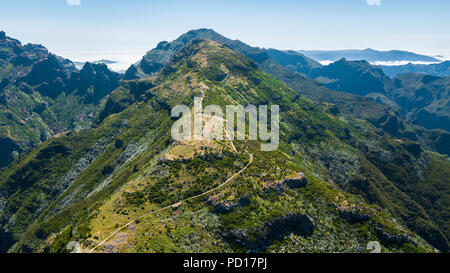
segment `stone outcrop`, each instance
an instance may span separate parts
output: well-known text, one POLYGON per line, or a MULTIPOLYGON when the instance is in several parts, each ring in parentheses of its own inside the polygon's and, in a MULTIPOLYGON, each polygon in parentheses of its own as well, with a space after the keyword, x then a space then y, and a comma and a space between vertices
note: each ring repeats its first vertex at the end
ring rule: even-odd
POLYGON ((292 189, 296 188, 305 187, 307 183, 307 180, 304 173, 298 173, 295 177, 291 178, 286 178, 288 179, 283 180, 282 184, 292 189))
POLYGON ((97 103, 103 98, 120 85, 121 76, 117 73, 110 71, 104 63, 95 64, 87 62, 83 67, 81 71, 72 73, 70 80, 69 88, 68 89, 72 91, 77 90, 77 94, 81 96, 86 96, 86 103, 97 103))
POLYGON ((124 76, 123 79, 126 80, 134 80, 139 78, 138 71, 136 67, 137 66, 131 65, 126 71, 124 76))
POLYGON ((229 203, 225 201, 217 201, 212 198, 208 199, 207 202, 208 205, 212 205, 215 213, 221 213, 223 214, 232 212, 235 208, 240 207, 246 206, 250 205, 251 201, 251 199, 246 195, 245 195, 241 197, 234 203, 229 203))
POLYGON ((351 223, 359 223, 368 221, 371 219, 370 215, 364 213, 360 210, 356 209, 346 210, 343 210, 343 209, 339 211, 341 217, 351 223))
POLYGON ((391 234, 385 231, 383 228, 375 226, 375 230, 379 239, 380 239, 383 244, 387 245, 394 244, 401 245, 405 243, 414 243, 412 239, 408 236, 403 234, 391 234))
POLYGON ((275 182, 269 183, 270 185, 264 188, 264 192, 267 194, 273 191, 277 192, 279 195, 283 194, 286 188, 294 189, 299 188, 305 187, 307 185, 308 181, 304 173, 300 172, 296 176, 288 178, 285 179, 280 182, 275 182))
POLYGON ((281 239, 285 236, 292 233, 299 235, 306 236, 312 235, 314 231, 314 225, 310 217, 306 215, 298 213, 292 213, 274 219, 271 221, 265 224, 257 230, 253 231, 250 231, 246 229, 237 229, 226 232, 222 232, 221 235, 227 240, 242 247, 244 247, 251 251, 258 251, 267 248, 275 239, 281 239))

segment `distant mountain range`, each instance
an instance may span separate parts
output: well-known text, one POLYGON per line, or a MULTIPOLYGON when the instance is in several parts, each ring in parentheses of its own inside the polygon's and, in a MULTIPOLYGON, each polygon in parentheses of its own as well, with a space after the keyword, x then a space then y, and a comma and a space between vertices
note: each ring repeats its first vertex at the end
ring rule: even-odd
MULTIPOLYGON (((450 87, 448 79, 444 78, 440 79, 434 76, 426 77, 419 76, 413 77, 405 77, 411 80, 399 80, 403 77, 392 79, 385 74, 382 67, 372 65, 366 60, 351 61, 344 58, 325 66, 323 66, 307 57, 294 51, 286 51, 268 50, 268 55, 291 71, 300 73, 319 82, 324 86, 330 89, 347 93, 374 98, 378 102, 392 107, 398 110, 402 117, 413 124, 417 124, 429 129, 439 129, 450 130, 450 110, 449 91, 450 87), (406 96, 400 94, 407 94, 407 104, 405 100, 406 96)), ((430 69, 444 71, 449 63, 443 63, 430 66, 421 66, 430 69)), ((444 149, 450 153, 450 144, 445 144, 444 149)), ((342 108, 342 103, 334 103, 342 108)), ((369 111, 368 107, 360 112, 369 111)), ((289 84, 289 80, 284 81, 289 84)), ((333 101, 329 98, 328 102, 333 101)))
POLYGON ((320 62, 325 61, 329 61, 333 62, 344 58, 348 60, 365 60, 371 63, 376 62, 394 62, 398 61, 419 62, 440 62, 440 60, 436 58, 411 52, 398 50, 380 51, 368 48, 363 50, 299 50, 298 52, 303 54, 310 58, 320 62))
MULTIPOLYGON (((100 64, 102 63, 108 65, 117 63, 117 61, 110 60, 106 59, 102 59, 102 60, 91 61, 88 63, 96 64, 100 64)), ((83 67, 87 62, 85 62, 73 61, 77 69, 82 69, 83 67)))
MULTIPOLYGON (((260 68, 285 83, 305 97, 314 101, 322 103, 332 103, 343 113, 367 120, 390 134, 400 137, 406 137, 419 141, 430 148, 445 154, 450 154, 450 133, 443 131, 435 131, 431 132, 418 128, 413 128, 415 124, 409 124, 403 120, 398 109, 399 105, 393 104, 391 100, 386 101, 376 100, 365 95, 378 92, 384 93, 385 84, 392 89, 392 82, 383 72, 380 68, 375 67, 364 61, 358 62, 353 62, 342 60, 341 64, 332 64, 324 66, 300 53, 293 51, 285 51, 252 47, 238 40, 231 40, 210 29, 200 29, 185 33, 172 42, 161 41, 157 47, 149 51, 136 66, 132 65, 125 74, 124 79, 135 79, 148 77, 159 71, 178 50, 194 39, 198 38, 212 40, 226 45, 235 51, 245 55, 257 63, 260 68)), ((426 120, 421 120, 420 125, 430 129, 441 128, 447 128, 445 122, 438 123, 432 122, 433 126, 427 124, 426 120)), ((444 121, 448 117, 444 115, 444 120, 440 117, 436 117, 436 120, 444 121)))
POLYGON ((86 63, 80 71, 70 60, 53 55, 40 45, 23 45, 0 32, 0 135, 5 167, 0 170, 0 252, 67 252, 67 243, 77 241, 82 252, 364 252, 368 241, 379 241, 384 252, 449 252, 450 227, 448 218, 450 163, 450 134, 442 129, 429 130, 420 125, 444 128, 448 118, 448 79, 426 75, 408 74, 391 79, 379 68, 365 61, 350 61, 342 59, 326 67, 298 52, 252 47, 238 40, 231 40, 209 29, 188 31, 172 42, 162 41, 122 75, 110 71, 105 64, 86 63), (174 120, 171 116, 171 107, 181 104, 192 106, 194 97, 202 97, 205 104, 280 105, 280 146, 275 152, 262 152, 258 141, 209 140, 205 141, 176 141, 169 136, 174 120), (25 142, 28 146, 18 151, 25 142))
MULTIPOLYGON (((308 62, 315 62, 316 64, 310 67, 317 67, 317 61, 327 65, 331 62, 335 62, 344 59, 351 61, 359 61, 363 60, 375 65, 381 67, 386 75, 392 78, 399 74, 412 73, 424 74, 443 77, 450 76, 450 61, 442 61, 436 58, 411 52, 398 50, 384 51, 379 51, 371 49, 366 49, 364 50, 316 50, 284 51, 285 54, 292 54, 296 52, 308 57, 308 62)), ((280 63, 291 69, 291 64, 282 61, 283 57, 272 56, 281 61, 280 63)), ((302 73, 308 72, 306 68, 300 69, 292 69, 293 70, 302 73)), ((288 62, 296 60, 294 59, 296 58, 290 57, 288 62)))
POLYGON ((392 79, 388 77, 380 67, 369 64, 367 61, 349 61, 344 58, 338 61, 318 68, 312 69, 308 76, 320 82, 325 86, 334 90, 375 98, 379 102, 393 107, 398 109, 403 118, 410 122, 421 125, 429 129, 442 129, 450 131, 450 77, 438 77, 429 75, 411 74, 399 75, 392 79))
MULTIPOLYGON (((148 52, 136 66, 132 65, 123 76, 125 80, 145 78, 159 71, 179 49, 195 38, 209 39, 222 43, 254 60, 264 70, 287 84, 301 94, 314 101, 335 104, 342 112, 366 119, 380 128, 384 128, 393 135, 402 136, 410 135, 414 130, 404 123, 398 114, 403 113, 403 118, 430 129, 441 128, 448 130, 446 111, 439 110, 434 122, 430 118, 434 117, 433 107, 427 107, 427 118, 416 119, 401 108, 403 103, 396 103, 394 99, 386 97, 386 90, 393 90, 396 86, 381 70, 363 61, 350 61, 344 60, 325 66, 295 51, 284 51, 251 47, 237 40, 231 40, 209 29, 202 29, 193 32, 189 32, 172 42, 162 42, 154 49, 148 52), (384 124, 388 119, 380 119, 386 112, 391 114, 399 124, 395 126, 384 124), (329 90, 319 86, 309 77, 318 81, 329 90), (334 93, 331 89, 347 93, 334 93), (401 110, 397 114, 394 109, 401 110)), ((41 65, 41 60, 51 60, 53 56, 41 45, 26 45, 21 49, 20 42, 8 37, 3 32, 4 47, 3 64, 0 68, 2 84, 0 90, 6 107, 13 108, 17 100, 7 99, 11 86, 19 86, 19 90, 42 90, 40 94, 55 101, 60 95, 81 94, 70 90, 79 88, 90 90, 88 86, 77 87, 76 78, 80 75, 75 65, 71 61, 55 56, 55 65, 65 72, 48 73, 42 77, 33 74, 32 67, 46 66, 44 61, 41 65), (31 81, 34 86, 27 84, 31 81)), ((119 84, 120 78, 118 74, 110 71, 103 63, 113 63, 108 60, 98 60, 97 64, 87 63, 80 72, 87 77, 90 72, 104 79, 93 81, 91 86, 96 90, 93 101, 95 105, 119 84), (111 85, 105 83, 111 80, 111 85)), ((39 130, 41 140, 72 126, 83 128, 87 118, 79 118, 84 121, 73 124, 67 123, 66 118, 74 118, 69 116, 59 118, 57 123, 66 125, 44 126, 45 130, 39 130)), ((35 136, 25 142, 21 142, 30 135, 26 133, 19 138, 15 137, 7 139, 18 139, 20 146, 8 145, 8 153, 4 153, 6 157, 1 161, 9 162, 12 158, 10 153, 16 150, 20 153, 31 143, 38 143, 40 139, 35 136)), ((436 149, 434 142, 440 138, 433 137, 434 141, 430 142, 430 137, 423 138, 424 132, 420 133, 416 130, 414 134, 431 148, 436 149)), ((5 121, 5 124, 21 128, 29 126, 5 121)), ((440 153, 448 153, 449 148, 438 145, 440 153)), ((48 102, 44 105, 52 105, 58 108, 58 103, 48 102)), ((119 111, 108 106, 104 111, 119 111)), ((92 121, 95 117, 88 113, 88 119, 92 121)), ((12 136, 16 130, 8 130, 12 136)), ((432 101, 428 105, 437 105, 432 101)), ((434 100, 440 97, 435 95, 434 100)), ((423 111, 420 117, 424 117, 423 111)))
POLYGON ((450 76, 450 61, 445 61, 445 62, 434 64, 410 64, 394 66, 380 66, 388 77, 394 77, 400 74, 413 73, 423 74, 442 77, 450 76))
MULTIPOLYGON (((190 31, 173 42, 164 42, 146 55, 141 63, 132 67, 127 76, 144 77, 125 81, 109 94, 101 118, 93 127, 52 138, 0 171, 0 251, 17 252, 67 252, 67 242, 76 241, 84 252, 366 252, 367 242, 376 240, 383 246, 383 252, 431 252, 448 250, 447 185, 445 180, 450 170, 447 158, 422 148, 418 143, 407 139, 394 137, 364 120, 342 113, 332 103, 314 102, 268 73, 276 74, 301 90, 322 95, 322 99, 355 98, 353 102, 375 102, 371 99, 334 91, 318 86, 316 82, 286 68, 270 57, 264 50, 226 39, 210 30, 190 31), (260 152, 258 142, 220 140, 198 141, 175 141, 169 136, 172 124, 171 107, 181 103, 191 106, 194 96, 202 96, 205 104, 279 105, 281 110, 280 123, 280 147, 276 152, 260 152), (202 36, 223 41, 204 40, 202 36)), ((385 112, 385 117, 396 118, 385 112)))

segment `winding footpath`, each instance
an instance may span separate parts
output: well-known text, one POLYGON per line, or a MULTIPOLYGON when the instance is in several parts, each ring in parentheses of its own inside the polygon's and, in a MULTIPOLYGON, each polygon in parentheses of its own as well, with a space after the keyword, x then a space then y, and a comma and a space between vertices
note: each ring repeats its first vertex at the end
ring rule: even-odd
MULTIPOLYGON (((230 177, 223 183, 214 188, 207 191, 191 197, 185 199, 178 202, 159 209, 142 215, 136 218, 131 221, 120 227, 108 236, 101 242, 89 251, 90 254, 95 251, 99 247, 105 244, 109 240, 114 237, 117 233, 126 228, 136 221, 167 209, 177 207, 186 202, 201 197, 205 196, 214 192, 224 187, 228 184, 235 178, 248 168, 248 167, 253 161, 253 154, 249 153, 250 159, 246 166, 245 166, 240 170, 230 177)), ((236 147, 235 147, 231 138, 225 130, 226 136, 231 143, 233 150, 237 153, 236 147)), ((204 97, 204 93, 202 89, 202 98, 204 97)), ((225 121, 226 124, 226 120, 225 121)))
POLYGON ((178 202, 159 209, 145 214, 140 216, 136 218, 124 225, 120 227, 115 231, 108 236, 100 243, 89 251, 89 253, 90 253, 94 252, 97 248, 103 245, 110 239, 116 235, 119 232, 125 228, 131 225, 135 221, 154 214, 173 207, 178 206, 189 201, 200 197, 205 196, 215 191, 224 187, 228 184, 236 177, 246 170, 249 165, 253 162, 253 154, 248 154, 250 155, 250 159, 247 165, 240 170, 229 178, 223 183, 214 188, 202 193, 185 199, 178 202))

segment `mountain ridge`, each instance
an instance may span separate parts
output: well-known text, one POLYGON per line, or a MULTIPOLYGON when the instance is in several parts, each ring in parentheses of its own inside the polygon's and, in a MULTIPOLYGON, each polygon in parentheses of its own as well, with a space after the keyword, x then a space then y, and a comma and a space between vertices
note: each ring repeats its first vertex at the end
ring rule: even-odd
MULTIPOLYGON (((231 183, 216 194, 187 203, 133 222, 95 251, 102 252, 130 251, 135 252, 209 252, 286 251, 363 252, 368 240, 379 240, 386 252, 434 252, 433 248, 410 230, 414 230, 443 251, 447 251, 446 218, 429 207, 427 192, 437 194, 441 176, 432 181, 428 173, 433 166, 448 166, 448 160, 423 150, 416 143, 380 135, 370 123, 331 111, 328 105, 317 104, 298 96, 297 92, 259 69, 255 62, 223 45, 211 41, 194 40, 185 46, 153 77, 130 81, 114 91, 110 98, 128 98, 129 104, 121 110, 109 114, 94 128, 53 138, 0 173, 1 239, 9 239, 6 249, 11 252, 65 252, 67 243, 73 240, 80 242, 81 249, 89 251, 120 227, 138 217, 211 189, 231 177, 251 161, 247 154, 235 153, 228 141, 191 143, 171 141, 168 132, 173 121, 170 117, 170 108, 178 104, 192 105, 192 97, 204 95, 204 104, 278 104, 282 110, 280 150, 266 153, 259 151, 259 142, 246 141, 233 143, 238 151, 246 151, 253 155, 253 163, 231 183), (415 184, 438 188, 418 191, 415 184), (403 177, 417 183, 403 184, 403 177), (5 198, 5 193, 20 192, 5 198), (26 187, 18 187, 21 180, 26 187)), ((446 195, 440 196, 445 207, 446 195)))
POLYGON ((440 63, 434 64, 412 64, 410 63, 405 65, 391 66, 380 66, 387 75, 392 78, 400 74, 415 73, 419 74, 423 74, 441 77, 445 77, 450 76, 450 61, 445 61, 440 63))
POLYGON ((429 75, 407 74, 401 74, 392 79, 387 76, 380 67, 369 64, 367 61, 349 61, 344 58, 334 63, 324 66, 312 70, 309 76, 317 80, 327 87, 334 90, 374 98, 379 102, 393 107, 398 110, 402 117, 407 121, 424 127, 428 129, 441 129, 449 131, 450 117, 450 105, 448 101, 448 90, 450 87, 448 81, 448 77, 438 77, 429 75))
MULTIPOLYGON (((163 65, 167 63, 170 57, 174 55, 180 47, 195 38, 211 39, 228 46, 233 50, 248 57, 257 63, 261 69, 287 84, 301 95, 316 102, 323 103, 332 103, 343 113, 354 115, 355 117, 365 119, 390 134, 400 137, 407 137, 414 141, 419 140, 426 148, 446 154, 450 154, 450 147, 440 144, 440 139, 448 139, 449 133, 438 131, 430 132, 419 126, 413 128, 405 122, 393 105, 378 103, 376 99, 336 91, 323 87, 316 81, 297 71, 293 71, 298 63, 303 72, 321 70, 325 67, 316 65, 302 55, 296 54, 291 62, 292 66, 283 66, 277 61, 284 61, 277 57, 289 58, 293 55, 280 51, 275 55, 272 51, 272 56, 278 59, 271 58, 267 50, 247 45, 241 41, 228 39, 211 29, 199 29, 187 32, 172 42, 160 42, 156 48, 148 52, 141 62, 145 63, 144 67, 151 67, 151 69, 144 71, 139 63, 130 67, 126 74, 129 79, 144 78, 161 69, 163 65)), ((382 70, 375 73, 382 75, 382 70)), ((370 65, 365 65, 370 69, 370 65)))
POLYGON ((8 37, 3 31, 0 37, 0 108, 2 112, 0 116, 0 146, 3 152, 0 158, 0 168, 5 166, 13 160, 53 135, 72 129, 81 129, 88 128, 94 119, 103 98, 119 85, 120 75, 110 71, 102 64, 92 64, 86 63, 81 71, 77 70, 74 64, 69 60, 52 54, 43 45, 28 44, 23 46, 18 40, 8 37))
POLYGON ((333 62, 343 58, 350 60, 365 60, 369 62, 388 62, 403 61, 407 61, 436 62, 440 62, 440 60, 429 56, 407 51, 397 50, 380 51, 369 48, 362 50, 299 50, 299 52, 309 57, 318 61, 331 61, 333 62))

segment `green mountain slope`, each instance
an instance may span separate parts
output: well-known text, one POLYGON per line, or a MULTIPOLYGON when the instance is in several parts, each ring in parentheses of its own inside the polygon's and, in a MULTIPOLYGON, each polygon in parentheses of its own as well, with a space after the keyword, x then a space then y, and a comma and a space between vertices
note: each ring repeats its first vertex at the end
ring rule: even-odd
POLYGON ((223 45, 211 41, 194 40, 175 54, 159 73, 152 77, 125 82, 111 94, 97 127, 79 132, 72 132, 50 140, 0 172, 0 235, 2 250, 13 252, 65 252, 68 241, 79 241, 82 251, 115 252, 229 252, 233 251, 306 252, 364 252, 368 241, 379 240, 384 252, 402 252, 433 251, 429 244, 443 251, 448 250, 448 179, 449 161, 441 156, 422 150, 418 144, 405 139, 392 139, 367 122, 334 112, 329 104, 315 104, 258 68, 255 62, 223 45), (180 104, 192 105, 193 96, 203 97, 203 105, 254 104, 279 104, 281 109, 280 125, 281 137, 279 149, 272 152, 260 152, 260 141, 173 141, 170 137, 170 128, 174 121, 170 116, 171 107, 180 104))
MULTIPOLYGON (((420 126, 406 123, 393 104, 389 104, 382 100, 378 103, 376 99, 347 93, 339 92, 321 86, 317 81, 309 79, 304 75, 296 72, 296 67, 300 67, 302 72, 314 71, 323 69, 318 64, 302 55, 274 50, 267 50, 250 46, 238 40, 231 40, 210 29, 190 30, 172 42, 162 42, 154 49, 148 52, 138 64, 130 67, 125 75, 125 79, 135 79, 148 77, 159 71, 170 59, 173 55, 189 42, 196 38, 212 40, 226 45, 236 52, 243 54, 257 63, 259 68, 283 82, 303 96, 315 102, 322 103, 330 103, 334 105, 337 111, 351 115, 357 118, 364 119, 387 133, 397 137, 405 137, 411 140, 420 142, 425 148, 444 154, 450 155, 450 146, 447 141, 450 135, 447 131, 430 131, 420 126), (280 62, 286 64, 281 66, 280 62)), ((353 73, 356 79, 348 78, 349 83, 355 80, 360 81, 360 73, 353 73)), ((381 71, 368 74, 383 74, 381 71)), ((366 69, 373 69, 370 65, 366 69)), ((384 86, 383 80, 380 85, 384 86)))
MULTIPOLYGON (((449 81, 447 77, 439 78, 434 76, 414 74, 399 75, 393 79, 386 76, 381 68, 370 64, 366 61, 349 61, 342 59, 329 65, 313 69, 309 76, 319 81, 325 86, 331 89, 373 98, 378 102, 388 105, 398 110, 402 118, 411 123, 430 129, 442 129, 448 131, 450 130, 450 115, 449 117, 450 106, 448 99, 449 81)), ((449 142, 446 146, 450 146, 449 142)))
POLYGON ((389 89, 389 96, 398 106, 402 115, 404 115, 408 121, 419 124, 422 124, 428 128, 432 129, 436 129, 440 128, 445 130, 450 131, 450 77, 439 78, 434 76, 414 74, 403 74, 394 78, 395 88, 389 89))
POLYGON ((99 64, 85 64, 82 70, 78 71, 72 62, 52 54, 44 46, 29 44, 22 46, 20 42, 7 36, 1 31, 0 36, 0 147, 2 151, 0 158, 0 168, 5 166, 13 160, 43 141, 54 135, 68 130, 89 128, 99 111, 102 99, 118 86, 121 78, 119 74, 109 71, 105 65, 99 64))

